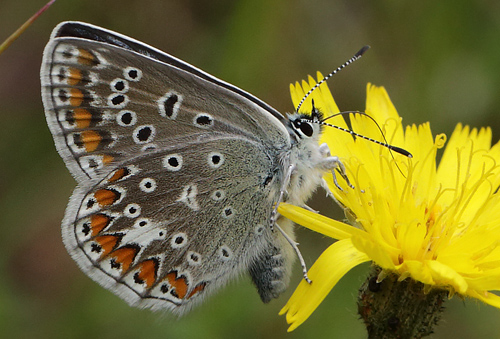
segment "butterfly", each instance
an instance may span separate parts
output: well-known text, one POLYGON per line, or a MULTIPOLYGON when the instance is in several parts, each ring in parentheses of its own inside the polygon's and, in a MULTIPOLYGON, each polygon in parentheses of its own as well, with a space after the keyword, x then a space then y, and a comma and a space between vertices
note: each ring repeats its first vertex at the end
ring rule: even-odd
POLYGON ((248 272, 264 303, 278 297, 288 286, 294 256, 292 223, 276 214, 276 205, 283 201, 302 206, 319 185, 325 172, 343 168, 338 158, 331 155, 327 146, 318 144, 321 133, 321 113, 283 115, 264 102, 244 91, 155 48, 120 34, 87 23, 63 22, 55 28, 44 51, 41 72, 42 97, 47 121, 58 151, 77 183, 66 210, 62 225, 63 240, 68 252, 85 274, 133 306, 183 313, 241 273, 248 272))

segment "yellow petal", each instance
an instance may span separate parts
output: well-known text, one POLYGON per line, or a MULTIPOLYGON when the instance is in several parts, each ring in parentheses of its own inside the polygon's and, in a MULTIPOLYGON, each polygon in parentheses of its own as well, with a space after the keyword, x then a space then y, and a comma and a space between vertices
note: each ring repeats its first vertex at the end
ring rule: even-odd
POLYGON ((287 303, 280 312, 280 315, 287 313, 286 318, 287 322, 291 325, 288 330, 289 332, 294 330, 306 320, 313 312, 339 280, 350 270, 354 267, 370 259, 364 254, 358 251, 353 245, 350 239, 345 239, 336 242, 323 252, 308 272, 308 276, 312 281, 311 285, 303 279, 287 303))
POLYGON ((335 239, 343 239, 348 238, 355 234, 360 236, 364 236, 365 232, 351 226, 310 211, 287 203, 279 203, 278 212, 283 216, 305 227, 335 239))
POLYGON ((430 270, 424 265, 422 261, 412 260, 406 260, 403 264, 398 267, 398 271, 401 273, 405 273, 410 276, 415 280, 422 282, 425 284, 432 285, 434 284, 434 280, 432 278, 430 270))
POLYGON ((452 286, 458 293, 463 294, 467 291, 468 285, 464 278, 452 268, 437 261, 430 260, 425 262, 430 270, 432 276, 436 284, 442 286, 452 286))
POLYGON ((394 261, 391 257, 390 253, 397 258, 397 255, 394 255, 393 249, 390 248, 384 244, 377 243, 372 240, 367 236, 360 237, 358 236, 353 236, 351 239, 354 245, 360 252, 364 253, 373 261, 383 268, 388 269, 395 269, 394 261))
POLYGON ((470 296, 478 299, 486 303, 495 307, 500 308, 500 296, 494 294, 489 292, 487 292, 481 293, 473 290, 468 293, 469 297, 470 296))

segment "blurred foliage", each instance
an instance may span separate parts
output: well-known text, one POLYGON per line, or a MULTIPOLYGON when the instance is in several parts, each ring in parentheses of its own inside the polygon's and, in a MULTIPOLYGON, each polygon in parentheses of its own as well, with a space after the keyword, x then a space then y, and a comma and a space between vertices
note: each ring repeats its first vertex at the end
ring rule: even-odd
MULTIPOLYGON (((184 0, 103 1, 59 0, 0 57, 0 116, 2 123, 0 138, 0 326, 3 337, 22 338, 257 338, 365 338, 364 329, 356 314, 355 299, 368 268, 362 265, 348 274, 307 322, 291 334, 287 334, 285 319, 276 315, 301 278, 298 266, 287 294, 268 305, 262 305, 248 278, 231 284, 188 315, 178 319, 170 315, 131 308, 81 273, 66 252, 60 239, 60 224, 67 200, 75 184, 55 150, 44 116, 40 97, 39 68, 43 48, 53 27, 63 20, 82 20, 123 33, 162 49, 258 96, 282 112, 293 110, 287 85, 319 70, 326 73, 339 65, 365 44, 373 46, 363 59, 328 82, 342 110, 363 110, 366 82, 385 86, 406 124, 430 121, 434 133, 450 133, 458 121, 477 126, 492 125, 495 143, 499 137, 500 77, 500 2, 492 0, 392 1, 222 0, 218 1, 184 0)), ((500 331, 500 310, 468 300, 455 299, 446 303, 447 310, 434 338, 498 338, 500 331)), ((1 0, 0 5, 0 40, 4 39, 44 4, 45 0, 1 0)), ((304 230, 297 230, 302 250, 309 265, 331 241, 304 230)), ((341 219, 338 208, 321 199, 321 191, 310 206, 341 219)))

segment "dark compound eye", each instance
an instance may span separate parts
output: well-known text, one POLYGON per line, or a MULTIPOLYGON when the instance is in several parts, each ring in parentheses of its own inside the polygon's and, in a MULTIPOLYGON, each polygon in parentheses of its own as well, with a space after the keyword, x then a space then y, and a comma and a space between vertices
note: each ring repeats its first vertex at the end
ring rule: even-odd
POLYGON ((308 137, 311 137, 313 134, 313 128, 312 124, 306 121, 299 119, 295 119, 297 120, 292 121, 293 126, 295 129, 296 130, 300 130, 300 132, 304 135, 308 137))
POLYGON ((299 127, 302 133, 308 137, 311 137, 313 134, 313 128, 311 124, 306 122, 301 122, 300 127, 299 127))

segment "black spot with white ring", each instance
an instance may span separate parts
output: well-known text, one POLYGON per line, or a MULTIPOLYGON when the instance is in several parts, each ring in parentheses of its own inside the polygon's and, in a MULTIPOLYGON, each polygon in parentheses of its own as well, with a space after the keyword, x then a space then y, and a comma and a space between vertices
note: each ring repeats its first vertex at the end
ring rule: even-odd
POLYGON ((211 198, 215 201, 220 201, 224 199, 225 197, 225 192, 222 190, 216 190, 212 192, 211 198))
POLYGON ((137 204, 133 203, 127 205, 124 210, 124 215, 130 218, 134 218, 138 217, 141 213, 141 207, 137 204))
POLYGON ((116 120, 119 125, 124 127, 133 126, 137 121, 137 115, 135 112, 128 110, 121 110, 117 115, 116 120))
POLYGON ((224 157, 221 153, 217 152, 210 152, 208 155, 208 163, 210 167, 215 169, 221 167, 224 162, 225 158, 224 157))
POLYGON ((195 118, 193 120, 194 125, 197 127, 206 129, 212 127, 214 123, 214 120, 212 116, 206 113, 202 113, 195 116, 195 118))
POLYGON ((224 261, 227 261, 233 258, 233 254, 231 250, 228 246, 224 245, 219 249, 219 254, 220 258, 224 261))
POLYGON ((115 79, 110 83, 110 87, 113 92, 124 93, 128 92, 129 88, 129 86, 128 81, 118 78, 116 79, 115 79))
POLYGON ((142 77, 142 72, 140 69, 133 67, 128 67, 124 69, 123 74, 124 78, 130 81, 139 81, 142 77))
POLYGON ((150 223, 149 219, 145 218, 140 218, 135 221, 134 226, 138 228, 143 228, 149 225, 150 223))
POLYGON ((156 131, 153 125, 141 125, 136 128, 133 133, 133 137, 134 141, 138 144, 143 144, 151 142, 154 138, 156 134, 156 131))
POLYGON ((178 114, 179 109, 182 103, 183 97, 174 91, 167 92, 163 97, 157 100, 159 112, 161 116, 166 117, 170 119, 175 120, 178 114))
POLYGON ((202 262, 202 258, 201 254, 192 251, 188 251, 187 256, 187 260, 189 264, 190 265, 195 266, 199 266, 202 262))
POLYGON ((187 243, 187 241, 188 239, 186 234, 182 232, 181 232, 174 234, 171 238, 170 243, 172 248, 176 249, 184 247, 187 243))
POLYGON ((115 108, 123 108, 128 104, 129 100, 128 96, 124 94, 113 94, 108 97, 108 106, 115 108))
POLYGON ((229 219, 234 217, 236 211, 230 206, 228 206, 224 208, 222 212, 222 217, 226 219, 229 219))
POLYGON ((139 186, 140 190, 146 193, 149 193, 154 192, 157 187, 157 185, 156 181, 152 178, 145 178, 140 182, 139 186))
POLYGON ((163 167, 170 171, 178 171, 182 168, 183 162, 182 156, 178 154, 172 154, 165 156, 163 159, 163 167))

